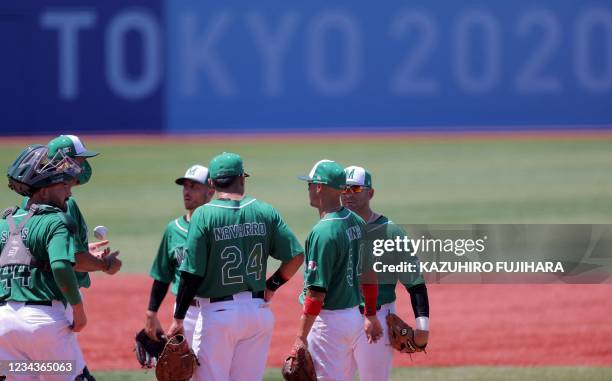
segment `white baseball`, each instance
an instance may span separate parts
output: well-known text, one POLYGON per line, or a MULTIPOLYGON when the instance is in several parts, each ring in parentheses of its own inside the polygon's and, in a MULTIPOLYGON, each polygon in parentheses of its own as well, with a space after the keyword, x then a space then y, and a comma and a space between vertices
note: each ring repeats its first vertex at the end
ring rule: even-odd
POLYGON ((105 240, 107 236, 108 232, 108 229, 104 226, 96 226, 93 231, 94 233, 94 237, 99 240, 105 240))

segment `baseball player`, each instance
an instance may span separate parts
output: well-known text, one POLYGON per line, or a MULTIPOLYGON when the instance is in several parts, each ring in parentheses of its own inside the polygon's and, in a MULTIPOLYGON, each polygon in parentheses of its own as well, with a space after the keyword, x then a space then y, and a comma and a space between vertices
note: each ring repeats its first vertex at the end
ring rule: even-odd
MULTIPOLYGON (((74 219, 77 230, 77 239, 74 247, 77 279, 80 287, 88 288, 91 284, 88 272, 99 271, 112 275, 120 270, 122 263, 117 257, 120 251, 111 252, 110 248, 100 249, 109 244, 107 240, 92 243, 88 243, 88 227, 75 199, 71 196, 67 201, 67 213, 74 219)), ((98 155, 99 153, 88 150, 78 136, 72 135, 61 135, 48 142, 48 158, 52 159, 61 155, 71 158, 81 166, 81 172, 78 177, 70 182, 71 186, 83 185, 91 179, 92 169, 87 159, 98 155)))
POLYGON ((242 159, 235 153, 222 153, 211 160, 209 167, 211 182, 216 191, 216 199, 196 209, 192 217, 187 237, 185 258, 181 265, 181 278, 177 296, 177 305, 172 326, 168 333, 169 337, 183 331, 183 319, 193 297, 197 295, 203 323, 196 327, 193 347, 201 364, 194 375, 194 380, 219 381, 243 381, 262 380, 274 324, 273 314, 267 305, 276 290, 296 273, 303 262, 303 249, 292 232, 275 209, 266 203, 245 195, 245 180, 248 175, 244 172, 242 159), (270 256, 282 262, 278 270, 266 281, 267 260, 270 256))
MULTIPOLYGON (((107 240, 90 243, 88 241, 88 227, 74 197, 70 196, 66 202, 68 215, 73 218, 76 231, 76 238, 71 249, 75 256, 75 264, 73 268, 80 288, 89 288, 91 284, 89 272, 102 271, 110 275, 117 273, 123 264, 117 257, 120 251, 111 252, 110 248, 102 249, 109 243, 107 240)), ((98 155, 99 153, 88 150, 79 138, 74 135, 61 135, 47 142, 47 153, 50 160, 64 156, 71 158, 81 167, 81 171, 77 177, 68 183, 72 187, 86 184, 91 179, 92 169, 87 159, 98 155)), ((72 307, 67 306, 66 311, 68 319, 72 319, 72 307)), ((28 199, 26 196, 23 200, 23 205, 27 205, 28 199)))
MULTIPOLYGON (((406 232, 386 217, 373 211, 370 207, 370 201, 374 195, 371 174, 362 167, 350 166, 345 169, 347 185, 341 196, 342 204, 363 218, 368 224, 366 229, 378 238, 387 239, 406 236, 406 232)), ((427 344, 429 331, 429 306, 427 289, 421 274, 405 274, 401 277, 395 273, 387 275, 380 281, 377 302, 378 317, 383 323, 388 313, 396 313, 395 302, 396 298, 395 289, 399 280, 409 292, 416 321, 415 341, 417 345, 424 348, 427 344)), ((353 374, 358 370, 360 381, 381 381, 389 379, 392 366, 393 348, 389 345, 387 324, 383 324, 383 339, 374 344, 369 344, 364 339, 358 341, 352 370, 353 374)), ((382 256, 382 261, 387 257, 382 256)))
MULTIPOLYGON (((94 380, 87 369, 75 335, 85 327, 87 319, 73 268, 74 256, 70 249, 74 244, 74 222, 66 213, 66 200, 70 195, 70 182, 81 172, 80 166, 72 159, 62 155, 56 160, 48 160, 46 146, 34 145, 25 149, 8 169, 9 187, 20 195, 31 197, 24 209, 16 207, 5 210, 0 221, 0 359, 14 361, 38 360, 43 361, 74 361, 63 368, 71 374, 44 374, 34 379, 41 380, 94 380), (68 321, 65 310, 67 304, 71 305, 74 313, 72 322, 68 321)), ((32 376, 11 375, 10 380, 31 380, 32 376)))
MULTIPOLYGON (((184 247, 191 218, 196 208, 210 201, 214 194, 214 190, 208 186, 208 168, 200 165, 194 165, 188 169, 183 177, 176 179, 175 183, 183 187, 183 202, 187 213, 171 221, 167 226, 150 272, 150 276, 154 279, 150 295, 148 311, 146 312, 145 331, 150 338, 157 341, 157 334, 163 334, 163 330, 157 316, 157 312, 168 290, 170 283, 172 283, 172 293, 176 295, 180 279, 179 267, 184 257, 184 247)), ((189 344, 192 345, 194 331, 199 312, 197 300, 193 299, 184 320, 183 324, 186 338, 189 344)))
POLYGON ((305 248, 304 290, 300 297, 303 309, 300 325, 294 348, 306 343, 313 359, 318 380, 352 380, 351 368, 358 343, 362 338, 370 342, 378 340, 383 332, 376 313, 377 284, 367 284, 359 277, 360 273, 358 266, 364 222, 361 218, 341 205, 340 195, 346 184, 345 172, 339 164, 330 160, 318 161, 307 176, 301 176, 300 179, 307 181, 310 205, 318 209, 321 220, 313 227, 307 238, 305 248), (358 309, 362 293, 365 300, 365 319, 358 309))

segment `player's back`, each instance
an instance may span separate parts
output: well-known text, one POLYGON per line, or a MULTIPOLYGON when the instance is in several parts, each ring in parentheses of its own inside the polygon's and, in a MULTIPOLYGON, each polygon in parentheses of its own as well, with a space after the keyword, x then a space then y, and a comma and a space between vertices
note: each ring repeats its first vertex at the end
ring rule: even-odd
POLYGON ((364 222, 361 218, 346 208, 342 208, 337 212, 329 213, 314 226, 306 241, 307 260, 305 274, 305 287, 312 286, 323 287, 326 291, 326 296, 324 302, 324 309, 342 309, 357 306, 360 300, 358 265, 360 244, 364 222))
POLYGON ((241 200, 217 199, 198 208, 192 218, 190 229, 201 229, 203 245, 198 247, 196 256, 205 255, 205 267, 204 280, 198 291, 198 297, 222 297, 245 291, 263 291, 265 287, 266 266, 268 255, 280 259, 287 259, 288 250, 286 236, 282 231, 286 226, 275 209, 269 205, 250 197, 246 197, 241 200))

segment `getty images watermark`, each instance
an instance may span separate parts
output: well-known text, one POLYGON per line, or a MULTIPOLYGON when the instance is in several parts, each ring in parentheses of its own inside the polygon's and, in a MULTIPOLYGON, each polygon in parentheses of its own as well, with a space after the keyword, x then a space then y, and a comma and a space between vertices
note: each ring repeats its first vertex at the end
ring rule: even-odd
POLYGON ((578 283, 594 283, 611 282, 612 268, 612 225, 389 225, 367 226, 364 232, 364 242, 362 263, 372 268, 378 275, 379 283, 395 283, 398 278, 410 282, 422 276, 430 282, 451 283, 510 283, 514 282, 527 283, 559 282, 578 283))

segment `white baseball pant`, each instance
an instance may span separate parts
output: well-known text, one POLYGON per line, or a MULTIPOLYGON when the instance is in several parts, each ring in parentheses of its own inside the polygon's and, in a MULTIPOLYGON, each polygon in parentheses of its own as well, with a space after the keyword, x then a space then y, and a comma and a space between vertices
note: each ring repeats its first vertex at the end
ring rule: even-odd
POLYGON ((234 295, 234 300, 211 303, 207 298, 199 298, 201 319, 196 326, 193 347, 200 364, 191 380, 198 381, 248 381, 261 380, 264 374, 274 323, 274 316, 268 305, 261 299, 252 297, 252 292, 242 292, 234 295))
POLYGON ((318 381, 353 381, 352 365, 355 360, 355 352, 361 337, 365 337, 364 326, 364 319, 357 307, 338 310, 324 310, 318 315, 308 336, 308 347, 313 359, 318 381))
POLYGON ((355 353, 354 361, 351 367, 351 381, 354 378, 356 371, 359 371, 359 381, 385 381, 389 379, 392 367, 393 353, 393 349, 390 344, 388 334, 388 328, 386 322, 386 317, 388 313, 395 313, 395 303, 383 304, 377 314, 377 316, 382 326, 383 332, 382 338, 375 343, 368 343, 366 335, 362 335, 358 341, 355 353))
POLYGON ((52 306, 26 305, 22 302, 9 301, 4 305, 0 307, 0 359, 12 361, 26 361, 30 360, 47 361, 74 361, 74 370, 73 374, 37 375, 18 376, 10 375, 7 379, 11 380, 60 381, 73 381, 77 375, 81 373, 86 364, 74 332, 70 328, 70 323, 67 318, 64 303, 57 301, 53 301, 52 306))

